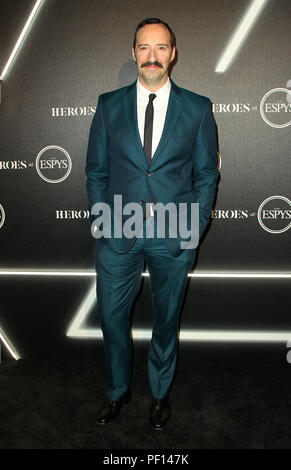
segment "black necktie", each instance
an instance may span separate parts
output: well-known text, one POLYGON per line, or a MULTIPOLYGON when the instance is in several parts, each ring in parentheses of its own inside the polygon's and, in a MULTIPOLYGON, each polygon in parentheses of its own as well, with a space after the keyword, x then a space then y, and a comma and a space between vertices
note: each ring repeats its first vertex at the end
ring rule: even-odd
MULTIPOLYGON (((152 144, 153 122, 153 118, 154 112, 153 105, 153 101, 156 97, 156 95, 154 94, 149 94, 149 101, 146 110, 145 115, 144 138, 144 150, 148 165, 150 165, 151 161, 152 153, 152 144)), ((144 219, 148 217, 150 215, 150 211, 149 206, 144 214, 144 219)), ((150 199, 148 195, 146 203, 150 203, 150 199)))
POLYGON ((156 95, 154 94, 150 94, 149 97, 149 101, 146 109, 145 116, 144 137, 144 150, 145 154, 148 164, 152 163, 151 162, 152 152, 152 144, 153 122, 153 118, 154 112, 153 105, 153 101, 156 97, 156 95))

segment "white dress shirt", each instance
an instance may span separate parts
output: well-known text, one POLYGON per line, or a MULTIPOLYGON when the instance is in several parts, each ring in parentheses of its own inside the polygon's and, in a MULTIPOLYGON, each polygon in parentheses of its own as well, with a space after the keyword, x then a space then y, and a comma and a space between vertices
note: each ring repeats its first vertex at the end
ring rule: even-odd
MULTIPOLYGON (((167 109, 170 92, 171 88, 171 83, 168 77, 167 82, 158 90, 153 93, 157 96, 153 101, 154 114, 153 121, 152 149, 152 156, 153 156, 160 140, 163 131, 167 109)), ((144 130, 145 114, 149 99, 149 95, 154 92, 147 90, 140 82, 137 78, 137 111, 138 127, 141 141, 143 146, 144 136, 144 130)))
MULTIPOLYGON (((152 148, 152 158, 158 146, 158 145, 161 138, 164 126, 167 110, 169 98, 171 87, 171 83, 168 77, 167 82, 158 90, 153 93, 157 96, 153 101, 154 114, 153 121, 152 148)), ((141 141, 143 146, 144 138, 144 128, 146 107, 147 107, 149 100, 149 95, 154 92, 147 90, 140 82, 137 78, 137 113, 138 127, 141 141)), ((152 204, 150 207, 151 215, 153 215, 152 204)))

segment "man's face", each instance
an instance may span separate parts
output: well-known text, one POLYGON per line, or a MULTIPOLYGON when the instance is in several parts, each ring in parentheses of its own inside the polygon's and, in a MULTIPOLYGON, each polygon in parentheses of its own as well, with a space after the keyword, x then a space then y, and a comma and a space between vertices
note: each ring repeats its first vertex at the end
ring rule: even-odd
POLYGON ((149 87, 161 87, 167 80, 169 67, 175 56, 175 47, 171 48, 170 37, 170 33, 166 27, 162 24, 148 24, 139 29, 137 33, 135 49, 132 49, 133 58, 137 63, 139 78, 142 84, 149 87))

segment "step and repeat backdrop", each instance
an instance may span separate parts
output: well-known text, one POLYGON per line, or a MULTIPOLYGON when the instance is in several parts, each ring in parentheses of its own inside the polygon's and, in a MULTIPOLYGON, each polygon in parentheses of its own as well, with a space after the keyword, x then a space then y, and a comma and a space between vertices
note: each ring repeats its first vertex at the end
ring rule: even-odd
MULTIPOLYGON (((290 273, 291 197, 290 130, 291 116, 290 23, 288 19, 289 0, 165 0, 155 1, 113 0, 109 3, 98 0, 43 0, 25 39, 1 85, 0 120, 0 266, 2 287, 0 301, 0 327, 24 356, 31 350, 38 353, 64 347, 72 340, 76 348, 81 347, 77 338, 90 339, 98 337, 98 313, 93 297, 94 275, 84 275, 93 269, 93 241, 91 237, 85 185, 85 161, 89 131, 99 94, 130 84, 137 79, 136 67, 131 58, 133 35, 137 24, 146 17, 160 17, 170 24, 176 35, 178 59, 171 75, 177 85, 210 97, 218 130, 220 183, 210 228, 199 249, 194 273, 290 273), (77 276, 56 275, 65 271, 77 276), (56 277, 47 275, 52 270, 56 277)), ((190 330, 234 330, 291 331, 289 312, 290 279, 286 278, 199 278, 191 277, 181 327, 190 330)), ((35 3, 31 0, 2 0, 0 7, 1 28, 0 67, 2 71, 35 3)), ((134 307, 134 326, 146 330, 151 328, 152 317, 148 279, 145 275, 141 293, 134 307)))

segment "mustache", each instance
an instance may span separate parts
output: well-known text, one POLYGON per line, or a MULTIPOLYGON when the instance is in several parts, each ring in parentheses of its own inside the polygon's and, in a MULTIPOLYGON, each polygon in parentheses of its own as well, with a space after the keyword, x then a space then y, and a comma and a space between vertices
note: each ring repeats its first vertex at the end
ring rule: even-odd
POLYGON ((152 62, 148 61, 149 62, 146 62, 142 64, 141 63, 141 68, 143 67, 152 65, 157 66, 161 68, 163 68, 162 64, 160 62, 156 61, 152 62))

